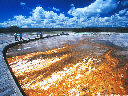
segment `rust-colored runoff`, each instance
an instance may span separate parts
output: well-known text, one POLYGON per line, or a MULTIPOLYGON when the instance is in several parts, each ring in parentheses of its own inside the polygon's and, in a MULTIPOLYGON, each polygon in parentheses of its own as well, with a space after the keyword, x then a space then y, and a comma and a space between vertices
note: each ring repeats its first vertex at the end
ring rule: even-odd
POLYGON ((81 96, 85 95, 89 96, 94 95, 109 95, 113 94, 120 95, 127 95, 126 88, 122 79, 128 79, 126 72, 126 71, 128 67, 128 63, 123 67, 118 69, 118 72, 115 68, 119 62, 118 58, 112 57, 111 52, 115 49, 110 47, 99 44, 96 44, 88 42, 84 40, 79 43, 71 46, 68 45, 68 44, 61 48, 52 49, 44 52, 40 52, 32 53, 26 55, 18 56, 10 58, 7 58, 9 64, 13 71, 15 76, 18 78, 18 82, 19 82, 26 95, 33 96, 81 96), (94 56, 83 52, 82 50, 76 51, 74 49, 79 46, 83 46, 81 45, 86 44, 93 46, 97 46, 101 48, 105 48, 106 49, 106 53, 102 56, 94 56), (42 57, 38 58, 35 59, 31 61, 30 59, 35 56, 41 56, 39 55, 43 55, 42 57))

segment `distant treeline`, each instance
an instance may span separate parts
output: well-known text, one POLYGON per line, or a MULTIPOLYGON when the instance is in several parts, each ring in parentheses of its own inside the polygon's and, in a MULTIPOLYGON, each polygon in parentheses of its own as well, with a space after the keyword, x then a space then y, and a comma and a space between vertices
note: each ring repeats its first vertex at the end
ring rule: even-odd
POLYGON ((72 31, 72 28, 20 28, 16 26, 11 26, 13 27, 4 28, 0 28, 0 33, 6 33, 15 32, 13 33, 20 32, 38 32, 45 31, 49 32, 54 31, 72 31))
POLYGON ((117 32, 124 33, 128 33, 128 28, 116 27, 89 27, 85 28, 73 28, 73 30, 71 31, 78 32, 117 32))
POLYGON ((16 26, 10 26, 12 27, 4 28, 0 28, 0 33, 5 33, 20 32, 38 32, 45 31, 49 32, 54 31, 65 31, 80 32, 115 32, 128 33, 128 28, 122 27, 94 27, 80 28, 20 28, 16 26))

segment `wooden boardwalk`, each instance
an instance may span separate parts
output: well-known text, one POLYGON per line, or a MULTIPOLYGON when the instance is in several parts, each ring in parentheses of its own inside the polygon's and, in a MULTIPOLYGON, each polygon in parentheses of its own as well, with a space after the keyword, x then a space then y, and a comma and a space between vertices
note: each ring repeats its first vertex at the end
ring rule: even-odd
POLYGON ((8 40, 8 43, 6 43, 0 44, 0 96, 22 96, 22 95, 13 78, 10 72, 10 70, 9 70, 7 65, 4 59, 3 54, 3 48, 9 44, 11 43, 15 43, 13 42, 9 42, 8 40))

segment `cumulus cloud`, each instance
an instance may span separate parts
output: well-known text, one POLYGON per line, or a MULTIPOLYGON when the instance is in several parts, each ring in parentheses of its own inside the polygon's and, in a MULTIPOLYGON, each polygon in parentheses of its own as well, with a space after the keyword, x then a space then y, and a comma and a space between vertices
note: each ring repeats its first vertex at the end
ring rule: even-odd
POLYGON ((87 7, 81 8, 75 8, 74 4, 71 5, 71 9, 68 12, 74 17, 68 17, 63 13, 59 13, 59 14, 53 11, 47 11, 43 9, 43 8, 39 6, 32 10, 31 15, 32 16, 27 17, 22 15, 16 16, 14 16, 14 18, 10 20, 6 21, 2 23, 0 23, 1 28, 2 27, 17 26, 23 28, 73 28, 90 27, 94 26, 101 27, 115 27, 128 26, 128 13, 127 9, 121 10, 117 13, 113 14, 112 16, 106 17, 101 17, 100 14, 107 14, 105 13, 112 11, 109 9, 113 9, 117 6, 115 1, 111 0, 96 0, 96 1, 87 7))
POLYGON ((34 10, 33 8, 32 15, 27 18, 26 17, 21 15, 17 16, 13 16, 15 17, 11 20, 10 21, 6 21, 0 24, 2 27, 16 26, 24 28, 25 26, 25 28, 27 27, 42 28, 46 28, 44 27, 48 28, 51 27, 49 28, 62 27, 67 27, 67 23, 69 19, 70 18, 66 17, 63 13, 58 14, 52 11, 46 11, 41 7, 36 7, 34 10))
POLYGON ((37 8, 33 9, 32 14, 32 16, 30 17, 32 20, 39 21, 42 19, 45 19, 45 13, 46 11, 41 7, 35 7, 37 8))
POLYGON ((115 0, 96 0, 96 1, 87 7, 81 8, 75 8, 73 5, 72 8, 67 12, 71 15, 76 16, 80 18, 81 17, 87 17, 85 16, 89 17, 96 16, 101 14, 105 14, 112 11, 113 9, 117 7, 117 1, 115 0))
POLYGON ((107 26, 105 27, 121 27, 126 25, 127 24, 123 21, 126 21, 126 17, 120 17, 119 14, 114 14, 116 15, 112 15, 111 17, 107 17, 93 18, 95 17, 91 18, 92 23, 91 21, 91 25, 92 24, 95 26, 103 27, 107 26))
POLYGON ((74 7, 74 4, 72 4, 69 6, 74 7))
POLYGON ((119 12, 120 15, 124 15, 126 13, 127 9, 124 9, 120 11, 119 12))
POLYGON ((20 4, 21 6, 25 6, 27 4, 23 2, 20 2, 20 4))
POLYGON ((58 9, 54 7, 53 6, 53 10, 56 11, 60 11, 60 9, 58 9))
POLYGON ((124 14, 127 16, 128 16, 128 11, 124 14))

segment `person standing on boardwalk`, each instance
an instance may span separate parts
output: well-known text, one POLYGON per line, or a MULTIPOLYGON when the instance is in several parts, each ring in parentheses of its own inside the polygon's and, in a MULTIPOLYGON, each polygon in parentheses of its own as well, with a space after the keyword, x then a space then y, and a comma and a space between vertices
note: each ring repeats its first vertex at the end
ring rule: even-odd
POLYGON ((38 38, 38 32, 36 33, 37 35, 38 38))
POLYGON ((15 37, 15 41, 18 41, 17 33, 15 33, 14 36, 15 37))
POLYGON ((40 38, 42 38, 42 31, 40 34, 40 38))
POLYGON ((20 40, 23 40, 22 35, 22 33, 20 33, 19 36, 20 36, 20 40))

